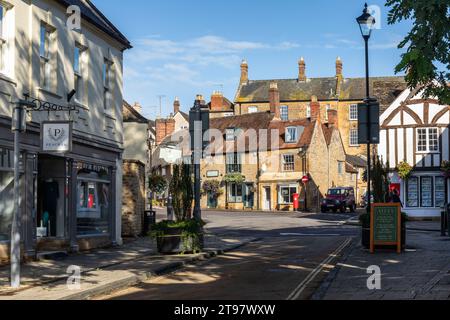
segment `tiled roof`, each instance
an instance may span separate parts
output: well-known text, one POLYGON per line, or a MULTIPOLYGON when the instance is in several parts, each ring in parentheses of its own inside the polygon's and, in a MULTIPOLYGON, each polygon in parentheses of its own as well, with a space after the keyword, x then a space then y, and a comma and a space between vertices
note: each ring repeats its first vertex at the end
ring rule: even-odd
POLYGON ((364 159, 358 156, 348 155, 346 155, 346 162, 347 162, 353 166, 356 167, 363 168, 367 167, 367 163, 366 159, 364 159))
MULTIPOLYGON (((220 112, 220 113, 225 112, 234 112, 234 105, 228 98, 224 97, 223 96, 223 100, 222 109, 219 111, 210 111, 211 113, 220 112)), ((211 102, 210 102, 207 104, 209 109, 211 110, 211 102)))
POLYGON ((90 0, 56 0, 61 4, 66 7, 71 5, 75 5, 79 7, 83 18, 116 40, 123 45, 127 49, 132 48, 130 41, 112 24, 90 0))
POLYGON ((146 123, 152 123, 152 121, 147 119, 143 116, 137 111, 127 102, 124 99, 123 104, 122 112, 123 116, 123 122, 127 122, 146 123))
POLYGON ((351 164, 347 163, 346 162, 345 167, 347 173, 352 173, 357 174, 358 172, 358 170, 354 168, 351 164))
MULTIPOLYGON (((311 78, 303 82, 296 79, 250 80, 240 86, 236 98, 236 103, 261 103, 269 101, 269 88, 271 82, 276 82, 280 92, 280 100, 283 102, 296 101, 311 101, 312 96, 316 96, 320 101, 333 100, 344 100, 361 101, 366 97, 365 78, 344 78, 340 84, 337 77, 329 77, 327 78, 311 78)), ((408 87, 403 77, 374 77, 370 79, 371 95, 380 101, 382 112, 392 103, 399 94, 408 87)))

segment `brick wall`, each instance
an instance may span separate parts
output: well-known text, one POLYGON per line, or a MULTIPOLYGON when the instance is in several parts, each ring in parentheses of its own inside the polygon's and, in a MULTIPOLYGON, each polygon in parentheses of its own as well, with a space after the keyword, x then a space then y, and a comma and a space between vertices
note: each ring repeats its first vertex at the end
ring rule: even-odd
POLYGON ((123 191, 122 214, 122 236, 127 237, 135 237, 141 234, 145 207, 145 165, 139 161, 125 160, 123 166, 123 191))

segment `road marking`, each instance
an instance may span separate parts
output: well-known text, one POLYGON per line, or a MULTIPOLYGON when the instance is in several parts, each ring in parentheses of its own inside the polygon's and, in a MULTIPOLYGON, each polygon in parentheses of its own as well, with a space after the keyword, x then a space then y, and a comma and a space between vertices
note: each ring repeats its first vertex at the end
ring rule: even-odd
POLYGON ((306 288, 308 284, 312 282, 316 277, 324 268, 326 266, 342 252, 347 246, 351 244, 353 238, 347 238, 340 246, 321 263, 306 277, 288 297, 287 300, 297 300, 301 294, 306 288))
POLYGON ((339 234, 311 234, 295 233, 280 233, 280 236, 342 236, 339 234))

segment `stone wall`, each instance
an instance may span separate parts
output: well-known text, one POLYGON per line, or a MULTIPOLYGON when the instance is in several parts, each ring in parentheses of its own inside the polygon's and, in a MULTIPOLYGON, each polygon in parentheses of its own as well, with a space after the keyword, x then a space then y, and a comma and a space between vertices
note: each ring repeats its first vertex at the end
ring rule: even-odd
POLYGON ((123 169, 123 190, 122 213, 122 236, 127 237, 136 237, 141 234, 145 207, 145 166, 142 162, 130 160, 124 160, 123 169))

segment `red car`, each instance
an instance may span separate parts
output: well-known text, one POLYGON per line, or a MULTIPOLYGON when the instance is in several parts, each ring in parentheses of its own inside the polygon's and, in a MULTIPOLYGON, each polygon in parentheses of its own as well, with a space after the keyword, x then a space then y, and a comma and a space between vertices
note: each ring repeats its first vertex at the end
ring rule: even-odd
POLYGON ((356 211, 356 204, 354 188, 350 187, 338 187, 329 189, 325 199, 322 200, 321 207, 321 212, 325 213, 329 211, 345 213, 349 209, 352 213, 356 211))

